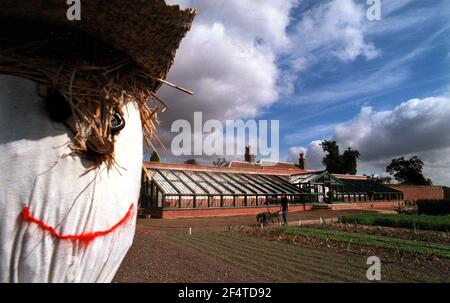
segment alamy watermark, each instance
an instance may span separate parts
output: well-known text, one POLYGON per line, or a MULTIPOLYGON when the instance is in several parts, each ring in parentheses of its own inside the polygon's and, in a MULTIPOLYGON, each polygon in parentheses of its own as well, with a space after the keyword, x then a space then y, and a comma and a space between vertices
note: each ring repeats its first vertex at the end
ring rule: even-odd
POLYGON ((381 281, 381 261, 379 257, 375 256, 372 256, 367 259, 367 265, 370 265, 366 273, 366 276, 369 281, 381 281))
POLYGON ((279 120, 249 120, 245 121, 241 120, 228 120, 224 123, 218 120, 213 120, 203 121, 203 114, 200 112, 195 112, 193 122, 185 120, 180 120, 174 121, 171 127, 171 132, 176 134, 171 143, 171 150, 174 156, 230 156, 243 155, 245 150, 246 145, 251 145, 260 157, 264 160, 278 162, 280 154, 279 151, 279 120))
POLYGON ((68 9, 66 15, 68 20, 71 21, 80 21, 81 19, 81 0, 67 0, 66 2, 68 6, 68 9))
POLYGON ((370 21, 380 21, 382 17, 381 16, 381 0, 367 0, 368 9, 367 12, 367 19, 370 21))
MULTIPOLYGON (((69 21, 81 21, 81 0, 66 0, 68 7, 66 15, 69 21)), ((381 16, 381 0, 366 0, 368 8, 367 11, 367 19, 370 21, 380 21, 382 17, 381 16)))

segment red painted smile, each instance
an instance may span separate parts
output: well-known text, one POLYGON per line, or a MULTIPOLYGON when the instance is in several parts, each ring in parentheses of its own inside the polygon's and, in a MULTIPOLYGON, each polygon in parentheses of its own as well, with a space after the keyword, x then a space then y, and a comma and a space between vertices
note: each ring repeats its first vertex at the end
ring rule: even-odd
POLYGON ((42 221, 32 216, 28 207, 24 207, 22 211, 22 217, 24 221, 38 225, 42 229, 50 233, 54 237, 58 239, 65 240, 71 240, 80 241, 85 243, 89 243, 99 237, 105 236, 110 233, 114 232, 117 228, 124 224, 132 217, 134 205, 131 204, 128 211, 125 215, 120 221, 110 228, 106 230, 102 231, 89 232, 80 234, 72 235, 62 235, 57 232, 54 227, 49 226, 42 221))

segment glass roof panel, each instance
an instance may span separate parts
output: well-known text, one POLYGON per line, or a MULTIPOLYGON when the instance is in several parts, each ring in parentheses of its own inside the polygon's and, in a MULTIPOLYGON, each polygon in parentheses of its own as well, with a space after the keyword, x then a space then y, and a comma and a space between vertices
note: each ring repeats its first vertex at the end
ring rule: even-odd
POLYGON ((183 194, 194 194, 193 192, 180 181, 172 181, 172 184, 183 194))
POLYGON ((191 179, 181 172, 180 172, 177 171, 173 173, 183 182, 197 194, 208 194, 208 192, 207 192, 201 188, 198 184, 198 182, 193 182, 191 179))
POLYGON ((231 192, 224 187, 214 179, 212 178, 208 175, 204 173, 198 173, 198 176, 201 177, 210 184, 221 191, 222 193, 227 194, 231 194, 231 192))
POLYGON ((153 179, 163 192, 167 194, 178 194, 178 193, 163 177, 159 172, 154 172, 153 175, 153 179))
POLYGON ((225 174, 220 173, 216 173, 212 176, 215 178, 219 176, 223 183, 224 182, 226 186, 237 189, 239 191, 243 193, 250 194, 254 194, 251 190, 242 185, 242 183, 238 182, 235 180, 234 180, 225 174))
POLYGON ((170 181, 172 186, 176 187, 180 192, 182 194, 193 194, 196 192, 192 192, 187 186, 183 184, 174 172, 168 170, 164 170, 160 172, 163 173, 166 178, 170 181))
POLYGON ((303 174, 299 175, 295 175, 290 177, 290 182, 294 184, 299 183, 305 183, 309 182, 308 180, 312 177, 317 176, 314 174, 303 174))
POLYGON ((188 175, 194 182, 198 184, 205 189, 211 194, 221 194, 221 192, 220 192, 216 189, 209 183, 204 179, 200 177, 200 173, 191 171, 184 171, 184 174, 188 175))
POLYGON ((298 193, 302 190, 297 189, 295 185, 289 183, 289 181, 270 175, 265 175, 201 171, 182 171, 163 169, 165 170, 150 170, 152 177, 166 194, 175 194, 179 193, 183 194, 200 196, 209 194, 252 195, 278 194, 282 192, 288 193, 298 193))
POLYGON ((269 193, 278 193, 281 191, 272 185, 267 183, 267 181, 263 179, 257 178, 257 175, 251 175, 247 174, 247 175, 242 174, 242 175, 238 176, 242 179, 246 179, 248 183, 249 184, 253 185, 253 188, 256 188, 257 192, 262 194, 269 193))
POLYGON ((244 192, 241 190, 237 189, 230 184, 223 178, 217 173, 211 173, 209 172, 201 175, 202 176, 203 176, 212 184, 213 184, 220 189, 224 189, 226 193, 234 194, 233 193, 239 194, 244 192))
POLYGON ((231 174, 229 176, 234 180, 232 181, 237 180, 238 185, 239 184, 242 184, 246 186, 256 192, 262 194, 269 193, 272 191, 267 190, 263 191, 260 187, 256 186, 255 186, 254 182, 253 182, 247 178, 242 174, 231 174))
POLYGON ((281 178, 276 176, 270 175, 265 175, 264 178, 266 178, 270 180, 270 181, 274 183, 279 187, 281 187, 288 192, 294 193, 298 193, 302 191, 295 185, 289 182, 287 178, 281 178))
POLYGON ((270 181, 264 178, 259 175, 254 175, 256 176, 252 176, 258 183, 263 184, 267 187, 269 187, 276 193, 289 191, 293 192, 292 187, 291 187, 286 186, 287 182, 283 182, 280 180, 275 180, 266 175, 266 177, 270 179, 270 181))

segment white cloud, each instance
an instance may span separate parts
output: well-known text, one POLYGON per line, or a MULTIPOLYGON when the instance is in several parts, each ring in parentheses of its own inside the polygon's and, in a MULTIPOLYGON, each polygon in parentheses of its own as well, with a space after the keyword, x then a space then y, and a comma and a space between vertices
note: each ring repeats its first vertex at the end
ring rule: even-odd
MULTIPOLYGON (((352 147, 360 151, 361 155, 360 172, 368 173, 376 171, 381 173, 394 157, 418 155, 425 163, 424 173, 436 183, 450 185, 450 173, 448 169, 450 162, 450 97, 432 97, 423 99, 413 99, 403 103, 391 110, 377 111, 370 107, 363 107, 360 113, 351 120, 336 126, 332 139, 337 141, 341 148, 352 147)), ((312 166, 316 166, 323 157, 323 151, 319 148, 320 141, 314 141, 307 148, 307 158, 312 160, 312 166)))
POLYGON ((306 156, 306 161, 307 169, 318 170, 323 170, 324 168, 322 162, 323 157, 325 155, 320 145, 322 141, 318 140, 316 141, 312 141, 306 148, 302 147, 291 147, 289 150, 288 162, 297 163, 299 158, 300 152, 305 152, 306 156))
MULTIPOLYGON (((280 71, 276 63, 278 56, 289 48, 290 40, 286 32, 290 21, 289 12, 298 0, 276 1, 238 0, 220 1, 171 0, 167 3, 198 9, 198 13, 190 31, 182 42, 176 56, 174 64, 168 76, 168 80, 195 92, 195 96, 185 95, 171 88, 164 87, 158 92, 171 109, 160 116, 161 122, 159 131, 168 147, 174 134, 169 133, 171 123, 178 119, 193 121, 193 112, 202 112, 204 120, 214 119, 222 122, 227 119, 240 119, 253 118, 279 99, 280 89, 277 83, 280 76, 280 71)), ((165 155, 171 160, 170 151, 165 155)))
MULTIPOLYGON (((194 111, 201 111, 205 120, 210 119, 224 120, 256 117, 265 109, 277 102, 280 96, 295 92, 294 85, 299 73, 311 70, 317 64, 325 62, 330 66, 337 61, 347 62, 360 58, 372 60, 383 54, 371 40, 373 36, 411 27, 416 24, 412 15, 403 18, 387 18, 379 22, 367 22, 365 1, 347 0, 333 0, 315 3, 300 16, 296 16, 298 24, 291 24, 290 13, 297 4, 297 0, 275 1, 241 0, 215 1, 185 0, 170 0, 168 3, 197 8, 199 12, 191 30, 183 41, 175 59, 175 63, 168 76, 168 80, 195 91, 195 96, 185 95, 165 86, 159 92, 170 107, 169 111, 160 116, 162 123, 160 131, 169 147, 172 135, 168 132, 171 122, 177 119, 192 120, 194 111), (290 24, 293 31, 290 35, 286 31, 290 24), (291 70, 286 73, 286 61, 291 70)), ((326 103, 343 101, 396 88, 409 77, 409 70, 401 65, 425 51, 419 48, 398 60, 394 60, 370 74, 358 73, 311 91, 303 91, 301 96, 291 96, 295 103, 314 102, 326 103)), ((368 145, 376 124, 373 117, 382 114, 367 108, 351 122, 356 123, 365 119, 374 125, 363 134, 351 136, 346 133, 345 124, 336 128, 335 136, 362 146, 368 145)), ((320 141, 313 141, 307 148, 309 168, 321 168, 321 154, 320 141)), ((386 1, 383 7, 387 17, 398 12, 412 1, 408 0, 386 1)), ((393 147, 383 146, 381 154, 394 154, 399 151, 400 146, 393 147)), ((364 159, 365 163, 384 160, 364 159)), ((375 150, 367 148, 368 158, 375 150)), ((396 123, 385 127, 395 130, 396 123)), ((291 150, 290 154, 298 153, 299 148, 291 150)), ((408 145, 421 145, 414 140, 408 145)), ((397 109, 391 113, 396 116, 397 109)))
POLYGON ((261 3, 260 1, 250 0, 243 1, 237 0, 223 2, 209 1, 180 1, 172 0, 171 4, 180 4, 184 7, 193 7, 198 9, 198 13, 191 30, 183 41, 175 59, 175 64, 167 77, 172 81, 193 90, 197 94, 193 97, 181 95, 173 90, 164 88, 161 92, 164 98, 172 105, 172 110, 163 118, 172 122, 173 118, 184 117, 195 110, 201 110, 207 118, 212 118, 216 119, 252 117, 258 114, 262 108, 269 106, 277 100, 279 96, 277 82, 279 71, 276 65, 277 55, 285 50, 290 43, 285 29, 289 23, 289 12, 296 1, 273 1, 261 3))
POLYGON ((292 67, 299 69, 306 67, 308 61, 316 62, 318 57, 324 57, 328 59, 336 57, 343 61, 351 61, 360 56, 364 57, 369 60, 376 58, 380 55, 380 50, 376 48, 374 44, 366 40, 364 31, 367 23, 365 7, 356 3, 352 0, 332 0, 306 11, 297 25, 295 31, 295 57, 292 67), (298 65, 299 59, 302 64, 298 65))
POLYGON ((290 147, 288 151, 288 155, 287 162, 294 163, 298 163, 300 156, 301 152, 302 153, 306 154, 306 149, 302 147, 290 147))
MULTIPOLYGON (((165 87, 161 91, 162 95, 172 107, 170 111, 162 117, 163 121, 172 121, 196 110, 201 110, 207 118, 211 117, 217 119, 254 117, 278 100, 280 95, 293 92, 292 84, 297 78, 292 74, 287 74, 276 66, 278 57, 292 52, 291 63, 294 70, 302 70, 315 63, 319 53, 347 61, 363 56, 368 59, 372 59, 379 55, 379 50, 365 39, 362 24, 366 21, 365 6, 356 4, 353 0, 335 0, 326 2, 304 12, 292 35, 285 32, 291 21, 290 12, 297 4, 298 0, 278 1, 234 0, 223 2, 187 0, 169 0, 170 4, 179 4, 184 7, 194 7, 198 9, 198 14, 191 30, 183 42, 177 54, 174 66, 169 74, 169 80, 193 90, 197 96, 185 96, 165 87)), ((162 126, 167 129, 167 123, 162 126)))
POLYGON ((413 99, 399 105, 392 110, 376 112, 370 107, 364 107, 359 114, 352 120, 337 126, 334 133, 334 139, 344 145, 358 148, 362 155, 362 160, 377 160, 391 157, 402 154, 407 154, 431 151, 438 149, 450 147, 450 99, 445 97, 433 97, 424 99, 413 99))

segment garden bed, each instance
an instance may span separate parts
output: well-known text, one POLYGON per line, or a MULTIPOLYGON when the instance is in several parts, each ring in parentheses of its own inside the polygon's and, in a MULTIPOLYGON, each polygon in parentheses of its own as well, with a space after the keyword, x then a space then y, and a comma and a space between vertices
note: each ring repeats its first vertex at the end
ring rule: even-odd
POLYGON ((403 214, 394 215, 384 214, 376 214, 368 213, 366 214, 349 214, 340 217, 340 222, 345 223, 350 223, 367 225, 380 226, 404 228, 423 230, 429 230, 446 232, 450 232, 450 216, 409 215, 403 214))

